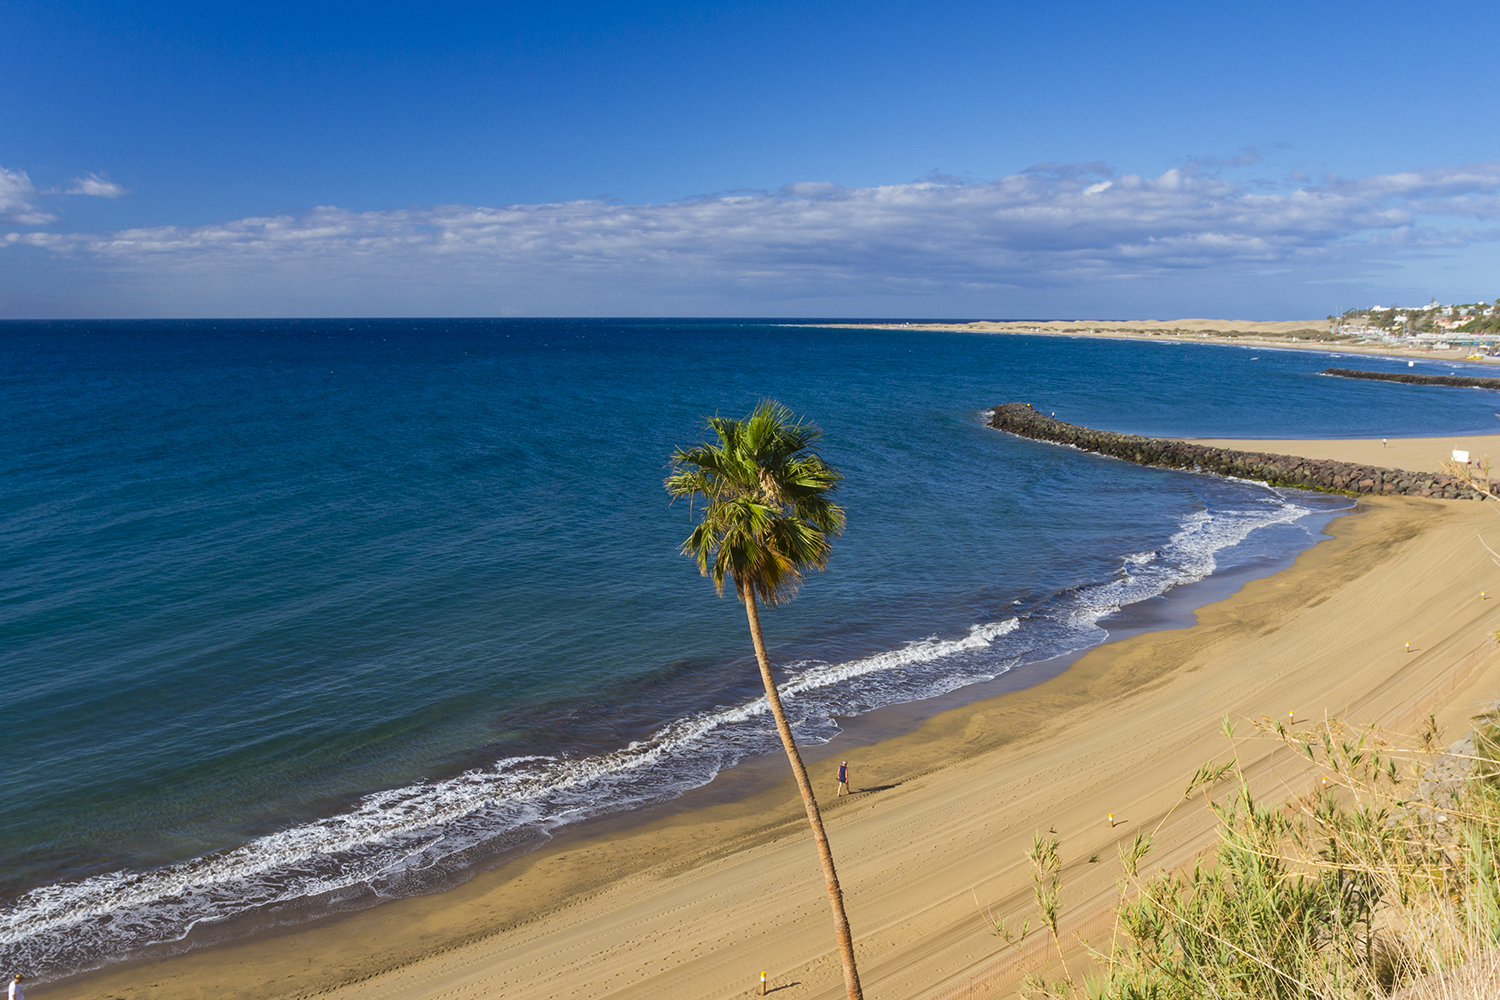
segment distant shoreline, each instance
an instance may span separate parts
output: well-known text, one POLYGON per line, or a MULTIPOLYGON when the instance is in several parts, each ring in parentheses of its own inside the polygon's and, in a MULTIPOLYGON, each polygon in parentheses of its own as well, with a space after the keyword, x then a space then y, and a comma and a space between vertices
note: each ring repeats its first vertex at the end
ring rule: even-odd
POLYGON ((1440 359, 1446 361, 1461 360, 1469 354, 1465 348, 1423 349, 1350 343, 1334 338, 1328 331, 1328 320, 1260 321, 1192 318, 1166 321, 1152 320, 1106 321, 1081 320, 1023 321, 841 323, 804 324, 815 328, 899 330, 1082 337, 1209 344, 1440 359))

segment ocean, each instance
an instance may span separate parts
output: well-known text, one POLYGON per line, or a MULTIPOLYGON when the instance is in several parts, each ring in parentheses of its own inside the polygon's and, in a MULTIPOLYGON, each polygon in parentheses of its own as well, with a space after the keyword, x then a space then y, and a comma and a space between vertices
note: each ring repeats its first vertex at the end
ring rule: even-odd
MULTIPOLYGON (((1170 343, 811 327, 783 321, 667 320, 303 320, 0 323, 0 694, 6 733, 0 797, 0 967, 47 978, 256 926, 443 888, 589 818, 669 801, 742 760, 780 750, 760 693, 742 608, 714 591, 677 548, 692 526, 687 504, 670 505, 662 484, 672 448, 702 439, 707 414, 745 415, 761 397, 775 397, 823 427, 822 455, 844 471, 848 529, 795 602, 762 617, 800 740, 813 745, 837 738, 841 719, 951 693, 1105 639, 1123 613, 1216 574, 1268 571, 1314 541, 1351 500, 1128 464, 1007 436, 984 427, 983 409, 1018 399, 1073 423, 1158 436, 1332 437, 1479 433, 1498 427, 1490 392, 1319 378, 1336 354, 1170 343)), ((1406 370, 1406 362, 1358 357, 1356 366, 1406 370)), ((1420 360, 1417 370, 1441 374, 1455 366, 1420 360)))

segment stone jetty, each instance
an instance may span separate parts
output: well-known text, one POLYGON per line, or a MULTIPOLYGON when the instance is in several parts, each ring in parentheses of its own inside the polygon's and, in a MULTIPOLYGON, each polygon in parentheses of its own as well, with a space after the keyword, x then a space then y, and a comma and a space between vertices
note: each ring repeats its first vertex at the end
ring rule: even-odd
POLYGON ((1456 499, 1484 499, 1484 495, 1453 476, 1376 467, 1335 461, 1208 447, 1174 440, 1115 433, 1069 424, 1048 416, 1023 403, 1005 403, 990 410, 989 426, 1022 437, 1059 444, 1148 466, 1218 474, 1283 486, 1350 495, 1399 495, 1456 499))
POLYGON ((1446 376, 1331 368, 1323 370, 1320 374, 1345 378, 1384 381, 1422 385, 1432 385, 1456 387, 1471 387, 1495 390, 1500 390, 1500 378, 1468 376, 1446 376))

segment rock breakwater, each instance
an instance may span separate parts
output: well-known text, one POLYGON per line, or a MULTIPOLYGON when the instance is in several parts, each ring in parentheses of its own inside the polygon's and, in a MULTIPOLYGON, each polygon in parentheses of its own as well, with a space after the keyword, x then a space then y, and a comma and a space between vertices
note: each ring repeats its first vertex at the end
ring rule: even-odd
POLYGON ((1472 387, 1496 390, 1500 390, 1500 378, 1469 376, 1450 376, 1428 375, 1413 373, 1396 373, 1335 368, 1322 370, 1319 374, 1345 378, 1396 382, 1408 384, 1449 386, 1454 387, 1472 387))
POLYGON ((1022 403, 1006 403, 991 409, 989 424, 996 429, 1027 438, 1072 446, 1078 449, 1154 467, 1205 472, 1285 486, 1350 495, 1399 495, 1456 499, 1485 499, 1482 494, 1451 475, 1415 472, 1327 460, 1208 447, 1170 439, 1153 438, 1097 430, 1056 420, 1022 403))

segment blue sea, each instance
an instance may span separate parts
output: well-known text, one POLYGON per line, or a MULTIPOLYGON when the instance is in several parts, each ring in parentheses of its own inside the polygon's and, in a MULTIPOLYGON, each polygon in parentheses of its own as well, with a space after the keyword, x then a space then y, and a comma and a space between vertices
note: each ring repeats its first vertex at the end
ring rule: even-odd
MULTIPOLYGON (((0 702, 5 712, 0 821, 0 965, 46 979, 233 928, 440 889, 588 818, 668 801, 748 758, 776 751, 740 606, 719 597, 677 548, 692 526, 687 504, 670 505, 662 484, 672 448, 702 439, 707 414, 741 415, 771 396, 823 427, 822 455, 844 471, 848 525, 826 570, 764 619, 799 738, 812 745, 837 738, 842 718, 943 695, 1106 638, 1123 611, 1215 574, 1277 565, 1311 543, 1350 500, 1147 468, 1002 435, 983 425, 986 407, 1019 399, 1074 423, 1150 435, 1283 437, 1428 435, 1496 430, 1493 393, 1319 378, 1331 354, 1200 345, 818 327, 780 321, 517 320, 26 322, 0 324, 0 702)), ((1407 368, 1406 362, 1359 358, 1357 367, 1407 368)))

